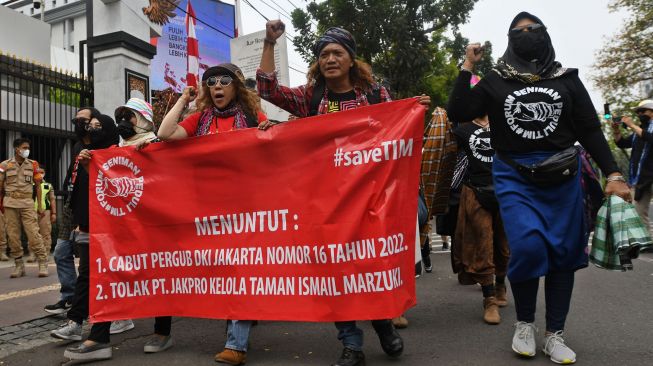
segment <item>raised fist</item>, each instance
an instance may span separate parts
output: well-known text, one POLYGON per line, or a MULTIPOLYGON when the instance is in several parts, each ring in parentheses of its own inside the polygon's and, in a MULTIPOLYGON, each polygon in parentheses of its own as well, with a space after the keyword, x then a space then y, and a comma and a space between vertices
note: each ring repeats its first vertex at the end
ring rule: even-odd
POLYGON ((474 65, 478 63, 482 59, 484 51, 484 50, 480 43, 471 43, 473 44, 469 44, 466 48, 466 60, 469 62, 474 65))
POLYGON ((280 20, 271 20, 266 23, 266 39, 271 41, 275 41, 282 36, 285 30, 285 24, 280 20))

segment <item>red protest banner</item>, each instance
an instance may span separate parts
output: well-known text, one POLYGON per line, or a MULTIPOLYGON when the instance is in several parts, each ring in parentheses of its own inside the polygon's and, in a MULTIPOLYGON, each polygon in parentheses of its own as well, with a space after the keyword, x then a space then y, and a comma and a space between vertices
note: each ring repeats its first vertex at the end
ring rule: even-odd
POLYGON ((227 319, 330 321, 394 318, 415 304, 414 262, 416 218, 424 108, 410 99, 289 122, 265 131, 249 129, 153 145, 139 152, 131 148, 114 148, 94 152, 90 169, 90 318, 92 322, 167 315, 227 319))

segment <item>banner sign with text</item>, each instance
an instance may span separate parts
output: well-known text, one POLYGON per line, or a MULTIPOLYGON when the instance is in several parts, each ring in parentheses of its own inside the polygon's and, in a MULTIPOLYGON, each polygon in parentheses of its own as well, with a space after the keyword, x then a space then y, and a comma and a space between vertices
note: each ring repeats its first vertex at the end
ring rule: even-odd
POLYGON ((222 319, 316 321, 366 320, 396 317, 415 304, 414 256, 416 216, 423 127, 424 109, 414 98, 284 123, 265 131, 248 129, 166 143, 155 143, 140 152, 128 147, 94 151, 90 168, 90 320, 97 321, 170 315, 222 319))

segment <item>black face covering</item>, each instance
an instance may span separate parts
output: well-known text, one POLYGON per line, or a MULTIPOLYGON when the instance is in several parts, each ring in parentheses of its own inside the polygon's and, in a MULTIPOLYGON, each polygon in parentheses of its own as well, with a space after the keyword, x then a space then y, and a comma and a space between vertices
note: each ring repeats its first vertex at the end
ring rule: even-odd
POLYGON ((92 146, 96 146, 100 144, 101 142, 105 140, 106 136, 102 128, 89 128, 88 132, 90 136, 91 144, 92 146))
POLYGON ((128 139, 136 135, 136 132, 133 125, 129 120, 123 119, 119 121, 117 129, 118 134, 124 139, 128 139))
POLYGON ((101 125, 101 129, 93 129, 89 130, 91 141, 90 149, 102 149, 110 147, 118 144, 118 136, 116 126, 112 118, 108 116, 104 115, 99 115, 97 118, 101 125))
POLYGON ((78 139, 79 140, 81 141, 86 135, 88 131, 82 126, 76 124, 75 127, 75 133, 78 139))
POLYGON ((523 31, 514 35, 510 35, 509 40, 516 55, 528 61, 538 60, 539 61, 543 59, 548 51, 549 40, 544 30, 540 31, 531 31, 527 32, 523 31))
POLYGON ((75 118, 77 119, 73 119, 74 129, 76 135, 79 140, 81 140, 85 137, 88 132, 87 128, 88 124, 85 119, 81 118, 75 118))
POLYGON ((642 114, 638 116, 639 119, 642 124, 647 124, 649 123, 651 119, 648 115, 642 114))
POLYGON ((530 74, 545 78, 549 77, 557 72, 562 66, 555 59, 555 52, 549 35, 545 27, 534 31, 523 31, 516 34, 512 34, 511 29, 515 28, 518 22, 523 19, 528 19, 538 24, 545 25, 539 18, 526 12, 521 12, 512 21, 509 28, 509 41, 508 46, 504 54, 499 60, 497 67, 500 69, 502 65, 507 65, 519 74, 530 74))

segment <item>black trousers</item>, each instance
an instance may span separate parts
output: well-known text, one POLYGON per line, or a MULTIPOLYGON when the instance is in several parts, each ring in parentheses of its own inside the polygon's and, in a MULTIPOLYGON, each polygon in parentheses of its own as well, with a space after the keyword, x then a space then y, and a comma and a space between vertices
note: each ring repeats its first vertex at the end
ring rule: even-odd
POLYGON ((110 343, 110 330, 111 322, 102 322, 100 323, 94 323, 92 327, 89 335, 88 340, 94 341, 100 343, 110 343))
POLYGON ((171 331, 171 323, 172 317, 168 316, 164 316, 166 317, 155 317, 154 332, 156 334, 166 336, 170 335, 171 331))
MULTIPOLYGON (((111 322, 94 323, 93 325, 88 338, 89 340, 101 343, 110 343, 110 328, 111 322)), ((171 329, 171 321, 172 317, 167 316, 165 317, 156 317, 155 320, 154 331, 156 334, 166 336, 170 335, 171 329)))
MULTIPOLYGON (((563 330, 570 307, 571 298, 574 284, 574 271, 563 271, 561 272, 551 272, 545 276, 546 329, 547 331, 552 332, 563 330)), ((527 281, 511 284, 517 315, 517 321, 534 322, 539 284, 539 278, 535 278, 527 281)))
POLYGON ((81 325, 88 316, 89 308, 89 247, 88 243, 77 244, 80 258, 78 270, 79 272, 76 283, 74 296, 72 302, 72 306, 67 313, 67 318, 81 325))

